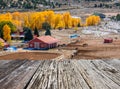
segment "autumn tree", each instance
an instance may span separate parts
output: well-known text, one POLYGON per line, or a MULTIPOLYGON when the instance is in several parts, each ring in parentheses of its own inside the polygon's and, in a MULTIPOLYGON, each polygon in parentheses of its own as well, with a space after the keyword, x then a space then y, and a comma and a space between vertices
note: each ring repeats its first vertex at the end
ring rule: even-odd
POLYGON ((80 18, 72 18, 72 27, 78 27, 78 26, 80 23, 80 18))
POLYGON ((31 29, 35 29, 35 26, 37 29, 41 29, 42 27, 42 25, 45 21, 45 14, 42 13, 44 12, 34 12, 36 13, 31 13, 30 18, 30 22, 29 20, 30 27, 31 29))
POLYGON ((9 13, 1 14, 0 15, 0 22, 3 21, 12 21, 12 17, 11 13, 7 12, 9 13))
POLYGON ((61 28, 65 28, 65 24, 63 18, 64 17, 60 14, 57 14, 55 17, 55 27, 53 28, 57 29, 61 28))
POLYGON ((13 22, 7 21, 4 21, 0 22, 0 37, 3 38, 3 29, 4 25, 8 25, 10 27, 11 33, 16 31, 16 26, 11 23, 13 22))
POLYGON ((6 24, 5 26, 4 24, 3 31, 3 36, 4 40, 9 41, 11 40, 11 34, 10 36, 11 32, 11 28, 6 24))
MULTIPOLYGON (((17 29, 17 30, 22 27, 29 27, 29 28, 34 30, 35 28, 35 27, 40 30, 41 28, 42 30, 42 24, 46 22, 49 23, 50 27, 51 25, 51 28, 59 29, 60 28, 70 28, 78 26, 78 23, 81 24, 80 21, 80 19, 72 17, 69 12, 63 13, 59 14, 61 13, 55 13, 54 11, 48 10, 50 11, 34 12, 16 12, 10 13, 0 14, 0 23, 3 22, 9 22, 13 24, 17 29)), ((13 27, 12 29, 10 25, 9 25, 11 29, 11 32, 13 32, 13 27)))
POLYGON ((26 15, 22 18, 24 18, 24 26, 26 27, 30 27, 29 19, 27 15, 26 15))
POLYGON ((22 18, 22 16, 20 12, 13 12, 12 15, 13 20, 21 20, 22 18))
POLYGON ((0 39, 0 48, 3 48, 4 46, 4 41, 3 43, 0 39))
POLYGON ((65 24, 65 28, 71 28, 72 26, 72 18, 69 12, 67 12, 63 14, 63 19, 65 24))
POLYGON ((100 17, 99 16, 91 15, 93 16, 88 16, 90 17, 86 18, 86 24, 87 26, 91 26, 98 25, 100 22, 100 17))
POLYGON ((48 22, 51 26, 51 28, 54 28, 55 24, 55 19, 56 13, 55 15, 54 11, 46 11, 45 14, 46 12, 45 21, 48 22))

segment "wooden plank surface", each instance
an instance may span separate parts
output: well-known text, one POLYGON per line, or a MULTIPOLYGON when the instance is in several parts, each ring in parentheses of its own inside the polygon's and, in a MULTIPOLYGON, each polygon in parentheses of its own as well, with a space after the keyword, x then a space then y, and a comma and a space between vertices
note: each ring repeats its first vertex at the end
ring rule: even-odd
POLYGON ((120 89, 120 69, 119 71, 120 65, 119 66, 120 60, 96 60, 69 60, 65 59, 67 60, 41 60, 37 61, 29 60, 0 60, 0 89, 120 89))
POLYGON ((0 89, 23 89, 27 84, 35 72, 39 65, 40 65, 41 61, 37 62, 39 61, 35 61, 21 60, 16 60, 12 61, 9 61, 5 62, 7 61, 2 61, 2 63, 0 63, 5 65, 0 65, 0 89))

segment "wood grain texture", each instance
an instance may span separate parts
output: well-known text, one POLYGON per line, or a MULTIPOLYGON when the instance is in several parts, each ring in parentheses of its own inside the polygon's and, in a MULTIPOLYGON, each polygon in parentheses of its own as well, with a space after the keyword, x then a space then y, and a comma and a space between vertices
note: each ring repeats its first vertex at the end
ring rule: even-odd
POLYGON ((35 61, 29 60, 1 60, 0 63, 0 89, 120 89, 120 72, 119 70, 120 66, 118 63, 120 63, 120 60, 112 60, 107 61, 103 60, 69 60, 65 59, 67 60, 39 60, 35 61))

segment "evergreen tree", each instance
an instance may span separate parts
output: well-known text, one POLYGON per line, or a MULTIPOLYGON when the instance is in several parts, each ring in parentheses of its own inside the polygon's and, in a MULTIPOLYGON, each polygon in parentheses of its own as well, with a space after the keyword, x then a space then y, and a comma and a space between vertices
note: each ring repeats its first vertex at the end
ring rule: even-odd
POLYGON ((35 27, 34 32, 34 36, 35 34, 38 38, 39 37, 39 33, 36 27, 35 27))
POLYGON ((118 21, 120 21, 120 14, 117 14, 116 19, 118 21))
POLYGON ((46 30, 45 35, 50 35, 51 37, 51 31, 50 30, 46 30))
POLYGON ((51 37, 51 30, 50 32, 51 27, 49 23, 46 22, 42 24, 42 27, 45 31, 46 29, 45 35, 50 35, 51 37))
POLYGON ((24 41, 29 41, 33 39, 33 37, 31 29, 27 27, 25 27, 23 28, 24 32, 24 41))
POLYGON ((48 22, 44 22, 42 25, 42 29, 46 30, 50 30, 51 28, 50 24, 48 22))

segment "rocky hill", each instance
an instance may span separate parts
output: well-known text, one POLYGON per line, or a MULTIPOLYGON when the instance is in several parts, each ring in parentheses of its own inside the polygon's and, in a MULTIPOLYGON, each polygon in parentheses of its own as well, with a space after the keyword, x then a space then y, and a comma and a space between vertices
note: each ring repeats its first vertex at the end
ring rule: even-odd
POLYGON ((53 8, 57 7, 61 7, 61 5, 66 5, 72 3, 77 2, 77 3, 81 1, 79 0, 0 0, 0 9, 5 9, 14 8, 18 9, 16 8, 21 9, 36 9, 44 7, 53 8))
POLYGON ((11 8, 16 9, 35 9, 50 8, 54 8, 61 7, 66 5, 70 6, 71 5, 78 4, 76 5, 81 5, 85 7, 99 7, 112 8, 112 6, 120 6, 119 1, 120 0, 0 0, 0 8, 1 10, 8 9, 13 9, 11 8), (118 4, 113 4, 116 3, 118 4))
POLYGON ((93 8, 120 8, 120 0, 81 0, 82 4, 84 7, 93 8))

